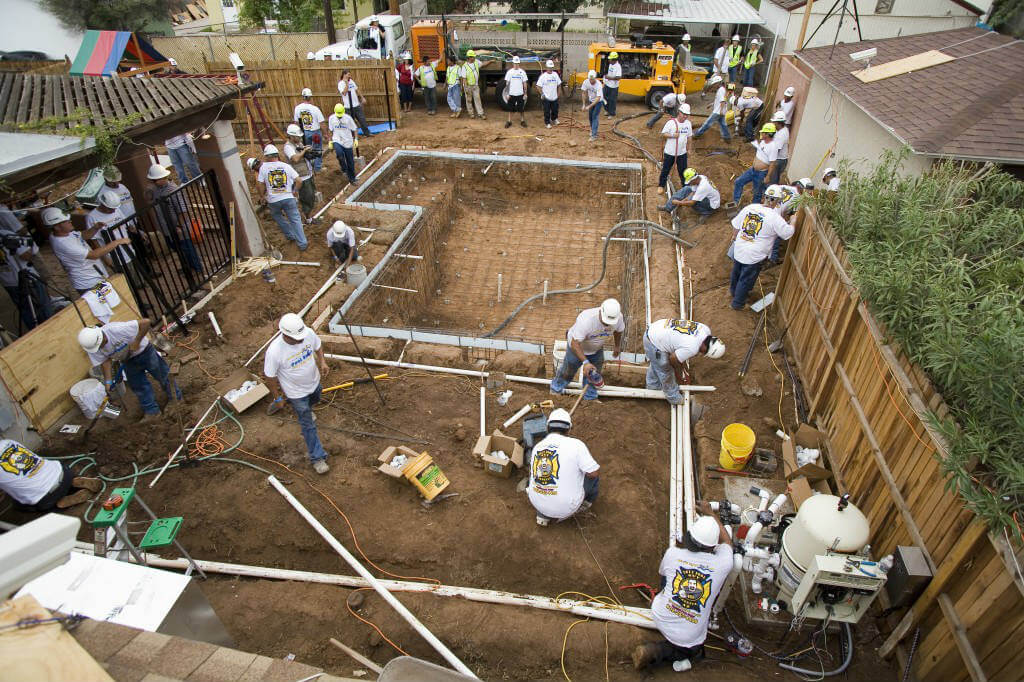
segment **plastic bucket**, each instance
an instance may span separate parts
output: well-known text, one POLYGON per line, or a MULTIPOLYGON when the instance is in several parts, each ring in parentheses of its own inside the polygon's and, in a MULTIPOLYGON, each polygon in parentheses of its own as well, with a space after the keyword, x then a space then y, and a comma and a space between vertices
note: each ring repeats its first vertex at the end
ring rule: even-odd
POLYGON ((366 279, 366 269, 364 265, 357 263, 353 263, 346 267, 346 277, 347 281, 350 285, 357 286, 366 279))
POLYGON ((423 452, 404 466, 402 472, 405 477, 412 483, 427 500, 431 500, 449 486, 450 482, 427 452, 423 452))
POLYGON ((743 470, 753 450, 756 439, 754 432, 747 425, 737 423, 727 425, 722 433, 720 457, 720 467, 731 470, 743 470))
POLYGON ((82 412, 86 419, 93 419, 103 403, 106 393, 103 383, 94 378, 90 378, 78 382, 72 386, 69 392, 71 396, 82 412))

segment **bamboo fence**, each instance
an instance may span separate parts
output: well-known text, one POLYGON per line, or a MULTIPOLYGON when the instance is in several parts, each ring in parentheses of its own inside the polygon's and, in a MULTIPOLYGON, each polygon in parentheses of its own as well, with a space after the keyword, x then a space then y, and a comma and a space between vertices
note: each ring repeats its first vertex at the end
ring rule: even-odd
POLYGON ((1024 583, 1007 535, 992 533, 965 508, 957 494, 946 488, 939 461, 947 446, 928 421, 929 411, 941 417, 949 411, 921 369, 910 363, 898 349, 888 343, 883 326, 874 318, 848 274, 849 266, 842 243, 831 227, 809 210, 790 245, 777 290, 784 325, 803 380, 809 405, 810 420, 828 436, 831 465, 841 492, 848 492, 871 522, 873 554, 883 556, 902 544, 922 547, 935 577, 910 609, 890 616, 892 629, 878 651, 884 658, 897 654, 902 666, 916 632, 917 644, 913 660, 914 671, 920 680, 1018 680, 1024 669, 1024 648, 1017 643, 1024 634, 1024 583))

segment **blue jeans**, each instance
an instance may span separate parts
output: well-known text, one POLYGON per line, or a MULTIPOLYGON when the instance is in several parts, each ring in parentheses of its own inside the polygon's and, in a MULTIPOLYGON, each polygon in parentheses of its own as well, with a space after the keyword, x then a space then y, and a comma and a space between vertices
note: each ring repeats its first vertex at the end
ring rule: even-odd
POLYGON ((712 113, 705 122, 694 134, 694 138, 698 138, 712 126, 716 120, 718 121, 720 128, 722 139, 727 141, 731 139, 731 136, 725 122, 725 118, 720 114, 712 113))
POLYGON ((349 147, 345 147, 339 143, 333 142, 333 147, 341 169, 346 175, 350 183, 355 183, 356 179, 355 166, 353 148, 349 147))
POLYGON ((448 85, 447 90, 447 102, 450 109, 453 113, 461 112, 461 87, 457 82, 456 84, 448 85))
POLYGON ((424 87, 423 90, 426 107, 429 113, 436 112, 437 105, 436 94, 436 88, 430 88, 424 87))
POLYGON ((729 77, 729 81, 735 83, 737 79, 737 72, 740 65, 730 66, 728 68, 729 77))
POLYGON ((618 88, 611 88, 603 85, 603 93, 605 101, 604 107, 605 106, 607 115, 611 116, 615 116, 617 104, 617 97, 619 92, 618 88))
MULTIPOLYGON (((665 206, 665 210, 672 212, 677 206, 673 204, 673 200, 677 200, 681 201, 690 197, 694 193, 695 189, 692 185, 686 185, 672 195, 665 206)), ((710 198, 705 198, 695 203, 690 207, 700 215, 707 216, 711 215, 716 210, 710 206, 710 198)))
POLYGON ((197 159, 190 147, 187 144, 177 148, 168 148, 168 154, 179 178, 179 184, 183 184, 193 178, 198 177, 201 173, 197 159), (190 177, 185 174, 186 168, 190 172, 190 177))
POLYGON ((287 398, 296 414, 311 463, 326 458, 327 454, 321 444, 313 417, 313 406, 320 402, 322 386, 318 385, 315 391, 302 398, 287 398))
POLYGON ((746 68, 744 75, 744 85, 749 87, 754 85, 754 82, 756 74, 756 65, 746 68))
POLYGON ((748 296, 756 281, 762 266, 763 261, 753 264, 744 264, 734 259, 730 280, 730 293, 733 297, 731 305, 734 309, 741 309, 745 304, 748 296))
POLYGON ((761 171, 756 170, 752 167, 750 167, 734 181, 733 201, 738 203, 743 193, 744 186, 749 183, 753 183, 753 202, 758 203, 761 201, 765 186, 765 179, 767 174, 767 170, 761 171))
POLYGON ((541 101, 545 124, 549 124, 553 125, 558 120, 559 114, 559 99, 548 100, 542 96, 541 101))
MULTIPOLYGON (((161 412, 155 400, 152 387, 146 375, 148 373, 159 383, 168 397, 171 395, 171 381, 169 375, 169 367, 151 343, 145 350, 123 362, 122 366, 126 376, 126 382, 136 396, 145 414, 150 415, 156 415, 161 412)), ((182 394, 175 382, 174 389, 176 399, 181 400, 182 394)))
POLYGON ((678 156, 663 154, 662 168, 659 177, 658 186, 664 188, 671 174, 673 165, 676 167, 681 183, 685 182, 683 178, 684 172, 687 166, 687 154, 683 154, 678 156))
POLYGON ((682 397, 676 377, 667 355, 656 348, 645 333, 643 340, 646 356, 650 364, 646 375, 646 388, 653 390, 662 390, 665 394, 667 401, 674 406, 682 402, 682 397))
POLYGON ((776 166, 766 184, 777 184, 781 181, 782 174, 785 170, 788 164, 788 159, 782 159, 780 158, 776 160, 776 166))
MULTIPOLYGON (((564 358, 550 385, 551 392, 562 393, 568 384, 572 380, 583 364, 569 347, 564 358)), ((604 350, 600 348, 597 352, 585 356, 586 360, 594 365, 599 374, 604 364, 604 350)), ((590 384, 585 375, 583 379, 584 393, 584 400, 595 400, 598 396, 597 389, 590 384)))
POLYGON ((745 119, 743 132, 746 140, 751 141, 757 137, 755 130, 760 120, 763 110, 763 105, 754 109, 748 113, 745 119))
POLYGON ((652 129, 657 122, 664 116, 668 116, 673 118, 677 115, 678 107, 672 107, 668 108, 659 108, 651 117, 646 124, 647 129, 652 129))
POLYGON ((300 250, 305 250, 308 244, 304 233, 302 219, 299 213, 297 200, 293 197, 269 203, 270 214, 288 239, 296 242, 300 250))
POLYGON ((589 118, 591 130, 591 137, 596 137, 598 133, 599 119, 600 111, 604 102, 599 101, 592 106, 589 111, 589 118))
MULTIPOLYGON (((322 151, 323 147, 323 137, 321 131, 317 130, 309 131, 303 131, 304 144, 318 150, 322 151), (314 134, 317 134, 321 132, 321 141, 319 145, 315 145, 312 139, 314 134)), ((322 167, 322 154, 311 161, 314 171, 320 171, 322 167)))

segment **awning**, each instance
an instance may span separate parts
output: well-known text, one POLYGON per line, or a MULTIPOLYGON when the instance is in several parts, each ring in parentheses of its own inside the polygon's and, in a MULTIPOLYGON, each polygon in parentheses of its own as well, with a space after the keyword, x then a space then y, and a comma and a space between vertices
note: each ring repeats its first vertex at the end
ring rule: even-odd
POLYGON ((125 31, 86 30, 77 55, 70 69, 70 74, 77 76, 112 76, 117 73, 118 65, 123 61, 133 62, 142 65, 139 52, 140 47, 147 64, 168 61, 154 47, 142 38, 125 31))
POLYGON ((766 23, 754 8, 744 0, 620 0, 613 4, 607 14, 608 18, 650 21, 662 23, 682 23, 697 24, 701 23, 722 24, 761 25, 766 23))

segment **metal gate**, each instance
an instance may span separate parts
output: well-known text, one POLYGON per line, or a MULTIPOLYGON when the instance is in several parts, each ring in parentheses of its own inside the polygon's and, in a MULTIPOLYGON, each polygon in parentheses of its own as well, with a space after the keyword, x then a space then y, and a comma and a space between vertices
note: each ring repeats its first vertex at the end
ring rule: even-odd
POLYGON ((104 243, 127 236, 132 244, 117 247, 110 254, 116 270, 124 273, 143 315, 154 318, 169 316, 184 324, 188 322, 182 318, 189 299, 201 291, 211 278, 230 263, 230 236, 228 215, 214 171, 208 171, 169 192, 154 186, 150 204, 133 216, 102 230, 100 234, 104 243))

